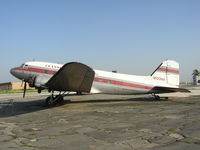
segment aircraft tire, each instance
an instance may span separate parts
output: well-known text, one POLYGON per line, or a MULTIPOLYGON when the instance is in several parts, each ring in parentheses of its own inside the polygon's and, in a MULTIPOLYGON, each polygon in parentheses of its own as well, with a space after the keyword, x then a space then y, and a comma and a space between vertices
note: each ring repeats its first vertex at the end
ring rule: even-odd
POLYGON ((42 90, 40 89, 38 89, 38 93, 40 94, 42 90))
POLYGON ((51 96, 50 96, 46 98, 45 103, 46 106, 50 106, 53 105, 53 101, 51 100, 51 96))
POLYGON ((56 102, 59 103, 63 102, 64 100, 63 96, 61 95, 57 95, 56 98, 56 102))
POLYGON ((155 96, 155 100, 160 100, 160 96, 156 95, 155 96))
POLYGON ((82 92, 77 92, 76 91, 77 95, 82 95, 82 92))

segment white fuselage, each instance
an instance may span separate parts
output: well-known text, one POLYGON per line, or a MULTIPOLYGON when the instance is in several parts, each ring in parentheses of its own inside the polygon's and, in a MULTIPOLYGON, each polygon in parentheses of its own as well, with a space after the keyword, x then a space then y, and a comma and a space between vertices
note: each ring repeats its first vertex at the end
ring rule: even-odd
MULTIPOLYGON (((93 83, 91 90, 91 93, 98 93, 119 94, 144 94, 151 93, 151 92, 155 86, 171 87, 176 88, 178 87, 174 85, 170 85, 158 78, 155 78, 151 76, 140 76, 123 74, 104 71, 98 70, 93 70, 95 71, 95 75, 93 83)), ((27 62, 21 66, 19 67, 13 68, 11 71, 12 74, 19 79, 23 80, 27 80, 33 76, 42 76, 46 77, 47 80, 51 78, 63 65, 59 64, 44 62, 39 62, 33 61, 35 62, 27 62)))

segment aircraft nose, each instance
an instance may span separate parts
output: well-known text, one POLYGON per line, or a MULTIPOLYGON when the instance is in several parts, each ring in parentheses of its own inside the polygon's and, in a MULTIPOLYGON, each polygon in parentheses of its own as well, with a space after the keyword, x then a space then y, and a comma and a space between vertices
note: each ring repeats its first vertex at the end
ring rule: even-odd
POLYGON ((15 69, 15 68, 11 68, 13 69, 10 69, 10 72, 14 77, 16 72, 15 69))
POLYGON ((21 76, 20 72, 16 70, 18 69, 16 68, 12 68, 10 71, 11 74, 17 78, 20 78, 21 76))
POLYGON ((14 68, 12 68, 11 70, 10 68, 10 72, 13 76, 14 74, 14 68))
POLYGON ((17 67, 10 69, 10 73, 15 77, 21 80, 24 80, 26 76, 25 77, 24 72, 24 71, 20 69, 22 68, 17 67))

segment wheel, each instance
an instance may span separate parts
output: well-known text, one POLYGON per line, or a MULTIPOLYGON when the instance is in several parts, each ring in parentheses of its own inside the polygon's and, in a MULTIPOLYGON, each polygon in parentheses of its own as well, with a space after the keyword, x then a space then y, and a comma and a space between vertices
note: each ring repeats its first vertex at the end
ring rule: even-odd
POLYGON ((160 100, 160 96, 156 95, 155 94, 155 99, 158 100, 160 100))
POLYGON ((48 106, 52 104, 51 99, 51 97, 47 97, 45 101, 46 106, 48 106))
POLYGON ((77 92, 77 95, 82 95, 82 92, 77 92))
POLYGON ((62 95, 57 95, 55 98, 55 104, 58 103, 64 102, 63 101, 64 99, 62 95))
POLYGON ((40 94, 42 90, 40 89, 38 89, 38 93, 40 94))

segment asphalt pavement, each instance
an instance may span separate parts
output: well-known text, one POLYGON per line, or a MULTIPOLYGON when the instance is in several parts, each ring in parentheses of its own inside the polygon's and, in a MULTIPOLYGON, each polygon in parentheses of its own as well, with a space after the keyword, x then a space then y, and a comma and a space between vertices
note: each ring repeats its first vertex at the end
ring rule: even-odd
POLYGON ((149 95, 140 95, 136 96, 128 95, 109 95, 101 94, 76 96, 78 95, 71 95, 66 97, 63 103, 54 107, 46 107, 44 103, 48 93, 41 95, 35 93, 27 94, 25 99, 19 94, 0 95, 0 150, 14 149, 19 150, 52 150, 56 149, 63 150, 100 150, 104 149, 109 150, 156 150, 160 149, 165 150, 187 150, 185 149, 200 150, 200 90, 196 89, 189 94, 184 94, 179 93, 159 95, 164 97, 169 96, 169 100, 163 99, 156 101, 149 95))

